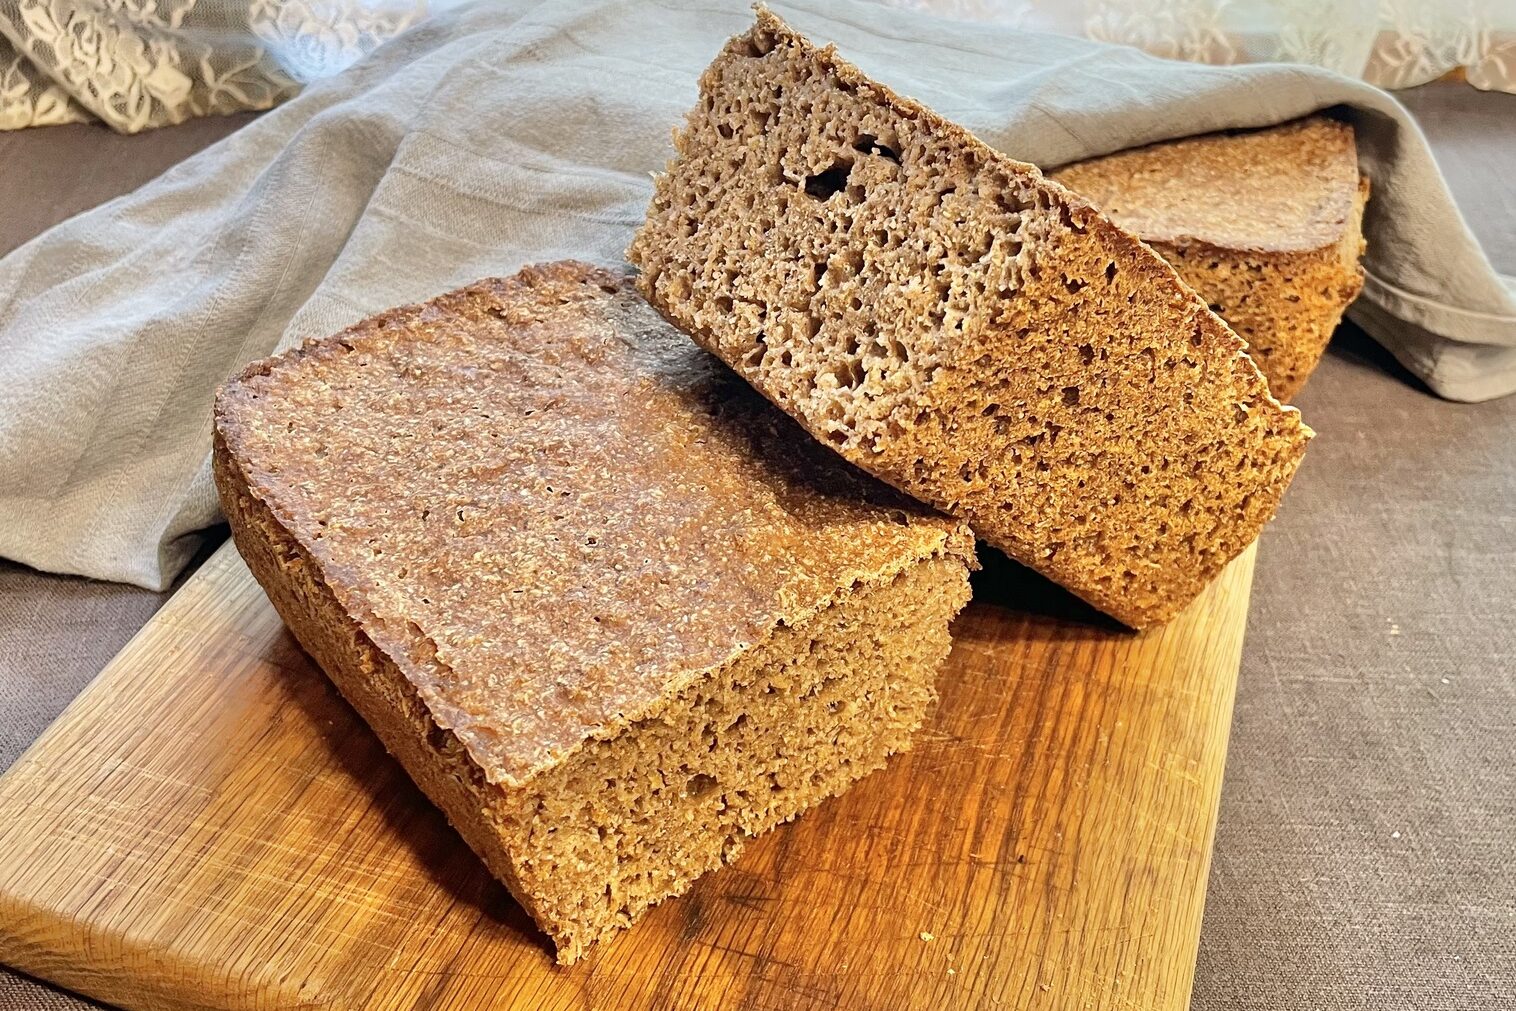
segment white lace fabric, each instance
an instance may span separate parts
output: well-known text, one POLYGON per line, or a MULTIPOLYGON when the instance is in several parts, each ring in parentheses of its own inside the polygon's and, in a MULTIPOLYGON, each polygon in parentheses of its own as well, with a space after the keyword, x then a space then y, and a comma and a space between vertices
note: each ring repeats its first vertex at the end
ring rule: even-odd
POLYGON ((427 14, 424 0, 0 0, 0 130, 99 119, 120 132, 132 133, 200 116, 270 108, 298 92, 305 83, 336 73, 427 14))
POLYGON ((970 21, 985 21, 1133 46, 1160 57, 1214 64, 1273 62, 1306 64, 1329 69, 1389 90, 1420 85, 1454 73, 1479 89, 1516 92, 1516 0, 1015 0, 883 0, 893 6, 915 8, 970 21))

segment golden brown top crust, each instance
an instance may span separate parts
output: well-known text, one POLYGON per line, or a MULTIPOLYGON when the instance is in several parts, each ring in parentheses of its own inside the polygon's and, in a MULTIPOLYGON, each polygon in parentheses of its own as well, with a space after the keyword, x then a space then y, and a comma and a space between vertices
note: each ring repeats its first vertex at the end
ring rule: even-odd
POLYGON ((1323 116, 1315 116, 1270 128, 1211 134, 1156 144, 1074 164, 1051 174, 1052 178, 1087 197, 1118 224, 1151 242, 1176 243, 1199 242, 1223 249, 1262 252, 1300 252, 1320 249, 1340 242, 1352 218, 1360 181, 1352 126, 1323 116))
POLYGON ((247 486, 312 555, 338 601, 413 683, 439 725, 455 733, 491 782, 518 785, 591 739, 653 714, 680 688, 767 637, 777 625, 801 621, 864 581, 886 578, 927 556, 973 557, 967 529, 849 468, 656 314, 621 276, 572 262, 525 269, 514 278, 482 281, 424 304, 388 311, 335 336, 254 365, 221 390, 216 425, 247 486))

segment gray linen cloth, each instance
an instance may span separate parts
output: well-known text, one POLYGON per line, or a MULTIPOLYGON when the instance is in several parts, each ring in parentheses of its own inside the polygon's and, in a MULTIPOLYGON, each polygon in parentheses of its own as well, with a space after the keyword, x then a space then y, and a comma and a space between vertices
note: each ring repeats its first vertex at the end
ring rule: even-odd
MULTIPOLYGON (((208 466, 215 385, 251 359, 340 328, 372 312, 533 261, 565 257, 618 262, 650 196, 650 177, 671 155, 670 130, 694 102, 698 71, 752 16, 741 2, 631 4, 578 2, 476 4, 430 21, 141 189, 47 231, 0 262, 0 554, 39 568, 163 588, 182 567, 217 514, 208 466)), ((1143 143, 1211 130, 1272 124, 1336 104, 1348 107, 1375 191, 1367 217, 1370 279, 1354 317, 1442 395, 1473 401, 1516 390, 1516 286, 1495 272, 1459 216, 1417 127, 1388 94, 1332 73, 1288 66, 1211 67, 1162 61, 1122 47, 885 9, 854 0, 776 3, 779 13, 898 90, 926 102, 1012 156, 1049 167, 1143 143)))

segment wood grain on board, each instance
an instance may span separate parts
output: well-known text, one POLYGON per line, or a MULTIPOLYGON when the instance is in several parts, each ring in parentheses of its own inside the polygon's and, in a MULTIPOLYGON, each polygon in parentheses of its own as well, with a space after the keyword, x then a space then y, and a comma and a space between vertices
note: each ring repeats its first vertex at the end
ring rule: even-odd
POLYGON ((994 557, 976 578, 976 600, 954 625, 956 647, 940 677, 941 701, 910 753, 794 822, 751 843, 740 858, 570 968, 556 968, 546 943, 294 643, 230 545, 201 569, 0 782, 0 962, 125 1008, 894 1009, 914 1008, 1181 1009, 1188 1005, 1253 563, 1252 548, 1174 623, 1139 636, 1114 628, 1031 574, 994 557))

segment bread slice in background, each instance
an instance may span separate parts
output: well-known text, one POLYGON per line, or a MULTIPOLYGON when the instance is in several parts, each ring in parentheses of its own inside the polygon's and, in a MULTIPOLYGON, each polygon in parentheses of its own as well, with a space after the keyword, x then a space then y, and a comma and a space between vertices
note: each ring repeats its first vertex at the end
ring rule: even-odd
POLYGON ((553 940, 563 963, 740 852, 744 841, 843 790, 907 744, 933 696, 933 674, 949 650, 948 622, 967 600, 973 541, 965 527, 846 466, 650 309, 623 277, 571 262, 533 268, 377 316, 335 336, 251 366, 218 394, 214 475, 238 547, 292 632, 415 780, 553 940))
POLYGON ((676 156, 658 181, 646 222, 628 252, 651 303, 843 457, 921 499, 967 520, 978 535, 1129 625, 1161 623, 1186 605, 1272 518, 1311 435, 1294 409, 1279 405, 1239 339, 1152 250, 1028 164, 1012 161, 919 104, 896 95, 762 9, 751 31, 730 41, 702 77, 699 101, 676 138, 676 156))
POLYGON ((1370 183, 1358 170, 1353 128, 1345 123, 1320 115, 1264 129, 1211 134, 1143 147, 1064 167, 1050 176, 1085 196, 1116 222, 1154 247, 1248 345, 1249 352, 1280 401, 1292 399, 1316 366, 1345 310, 1362 288, 1363 214, 1370 183))

